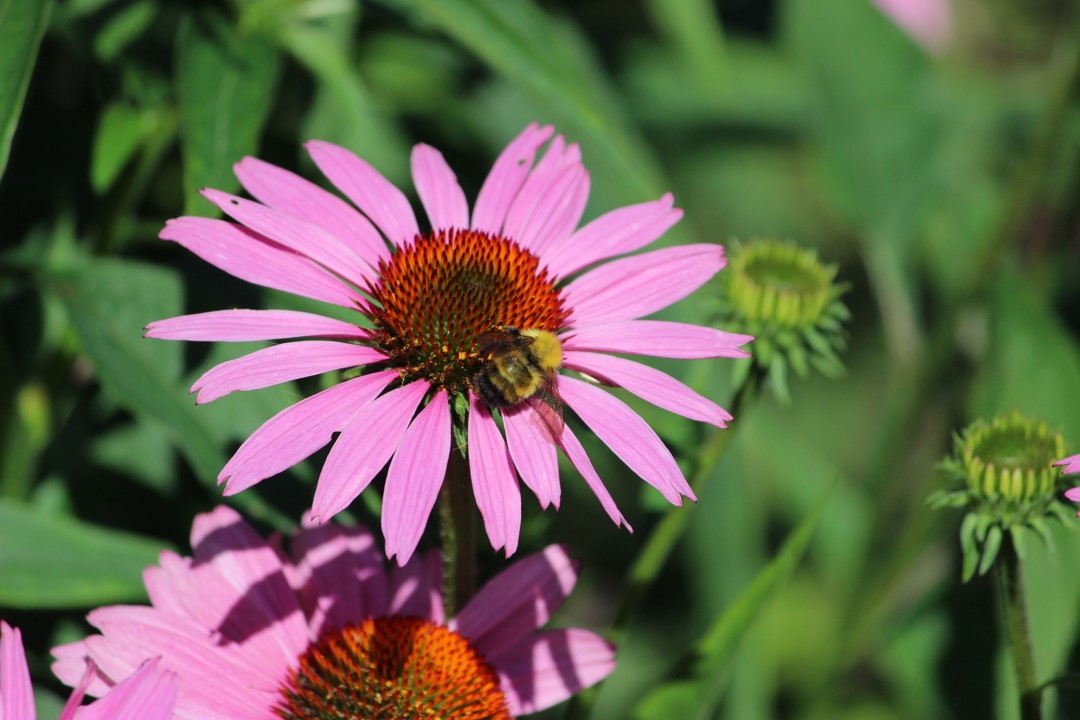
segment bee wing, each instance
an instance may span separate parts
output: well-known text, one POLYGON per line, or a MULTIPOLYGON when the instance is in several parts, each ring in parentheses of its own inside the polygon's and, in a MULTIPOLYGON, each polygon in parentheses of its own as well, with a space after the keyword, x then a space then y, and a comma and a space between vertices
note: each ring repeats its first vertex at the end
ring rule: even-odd
POLYGON ((478 354, 482 357, 488 357, 508 353, 527 346, 533 342, 534 338, 530 336, 515 334, 504 331, 495 330, 482 333, 477 338, 476 342, 478 354))
POLYGON ((552 437, 558 439, 561 435, 565 424, 563 410, 563 403, 558 390, 557 376, 552 374, 537 393, 531 397, 529 401, 534 411, 533 416, 552 437))

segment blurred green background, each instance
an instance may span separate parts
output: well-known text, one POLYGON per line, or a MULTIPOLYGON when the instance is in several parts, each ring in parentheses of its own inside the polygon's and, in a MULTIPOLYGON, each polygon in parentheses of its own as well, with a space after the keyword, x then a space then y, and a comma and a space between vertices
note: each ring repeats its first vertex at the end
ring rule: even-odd
MULTIPOLYGON (((798 241, 838 264, 852 318, 843 379, 792 379, 790 405, 765 391, 736 418, 729 450, 708 479, 687 531, 621 644, 619 669, 591 699, 593 718, 682 718, 703 692, 716 694, 702 718, 1016 718, 1015 682, 1000 636, 989 577, 961 585, 956 513, 928 511, 925 498, 941 485, 933 467, 967 421, 1014 409, 1045 419, 1080 452, 1080 7, 1074 0, 951 0, 952 32, 943 48, 924 50, 866 0, 381 0, 234 0, 0 0, 0 617, 23 628, 45 718, 56 715, 65 692, 47 672, 50 646, 85 635, 84 613, 99 604, 144 601, 140 572, 164 546, 186 551, 191 517, 221 501, 213 479, 238 442, 274 412, 333 378, 235 395, 197 409, 185 390, 206 367, 250 348, 142 341, 141 328, 152 319, 227 307, 302 307, 301 300, 245 285, 156 237, 166 218, 213 213, 198 188, 238 189, 231 165, 249 153, 318 180, 300 144, 314 137, 349 146, 416 199, 408 174, 408 148, 422 141, 442 149, 472 200, 498 151, 531 120, 550 122, 581 148, 593 187, 586 218, 672 190, 686 217, 660 244, 772 237, 798 241), (731 646, 694 671, 680 660, 721 616, 734 622, 731 646), (809 517, 806 551, 770 565, 792 530, 809 517)), ((565 541, 584 562, 583 581, 559 621, 604 630, 615 615, 628 568, 665 509, 662 499, 629 473, 594 437, 585 444, 636 533, 615 530, 569 465, 563 467, 563 510, 545 513, 526 495, 522 550, 565 541)), ((1079 666, 1080 534, 1058 527, 1055 554, 1032 541, 1027 565, 1037 669, 1044 680, 1079 666)), ((310 499, 320 456, 231 500, 266 532, 295 521, 310 499)), ((730 407, 733 361, 659 363, 703 393, 730 407)), ((680 417, 634 403, 689 468, 705 433, 680 417)), ((718 305, 716 282, 664 313, 668 319, 710 323, 718 305)), ((1051 690, 1045 699, 1049 717, 1080 717, 1078 692, 1051 690)), ((484 546, 480 560, 489 575, 502 561, 484 546)), ((378 525, 362 501, 353 516, 378 525)))

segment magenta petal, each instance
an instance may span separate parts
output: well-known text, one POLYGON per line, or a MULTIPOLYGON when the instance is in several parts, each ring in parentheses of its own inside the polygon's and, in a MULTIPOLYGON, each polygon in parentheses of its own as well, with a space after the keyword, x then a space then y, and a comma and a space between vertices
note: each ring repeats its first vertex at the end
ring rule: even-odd
POLYGON ((389 258, 389 250, 384 240, 366 218, 342 199, 291 172, 252 157, 246 157, 234 166, 235 173, 250 194, 264 204, 324 229, 351 249, 357 255, 374 268, 381 259, 389 258))
POLYGON ((531 168, 538 148, 552 135, 553 127, 532 123, 504 149, 494 164, 478 195, 473 212, 471 228, 495 234, 501 233, 509 209, 531 168))
POLYGON ((411 158, 413 180, 433 230, 467 229, 469 208, 465 195, 458 182, 455 175, 441 154, 433 148, 424 144, 414 146, 411 158))
POLYGON ((307 398, 281 411, 256 430, 241 446, 219 474, 218 483, 226 482, 225 495, 233 495, 296 464, 329 442, 333 433, 341 430, 352 416, 358 413, 388 384, 398 376, 394 370, 386 370, 346 381, 307 398))
POLYGON ((0 621, 0 718, 15 720, 34 720, 35 710, 31 681, 19 629, 9 626, 6 622, 0 621))
POLYGON ((208 312, 175 317, 156 321, 147 325, 144 337, 168 340, 207 341, 260 341, 309 337, 335 338, 358 340, 368 340, 368 331, 344 321, 305 312, 282 310, 257 310, 235 309, 208 312))
MULTIPOLYGON (((537 253, 554 239, 550 237, 555 228, 564 228, 568 208, 584 206, 579 202, 583 179, 588 177, 580 163, 580 150, 575 144, 566 148, 563 136, 556 136, 544 155, 527 177, 509 209, 502 233, 537 253)), ((563 235, 568 236, 579 219, 579 214, 563 235)), ((587 180, 584 186, 587 200, 587 180)))
POLYGON ((197 403, 208 403, 232 392, 264 388, 300 378, 307 377, 345 368, 358 367, 387 358, 384 354, 370 347, 331 341, 299 341, 268 347, 216 366, 205 373, 192 385, 191 392, 198 392, 197 403))
POLYGON ((159 235, 160 238, 177 242, 207 262, 236 277, 255 284, 354 309, 365 300, 358 292, 308 259, 261 236, 253 230, 221 220, 192 217, 182 217, 168 221, 159 235))
POLYGON ((627 359, 605 354, 589 353, 577 351, 565 351, 564 356, 564 366, 580 371, 609 384, 621 387, 657 406, 691 419, 708 423, 725 429, 732 417, 726 410, 665 373, 645 365, 627 359))
POLYGON ((520 492, 509 453, 497 426, 486 406, 470 392, 470 410, 468 422, 468 456, 474 494, 490 542, 495 551, 504 547, 507 558, 516 551, 519 537, 521 518, 520 492))
POLYGON ((558 376, 559 388, 563 398, 593 432, 632 470, 648 483, 659 490, 669 502, 677 506, 682 504, 681 495, 696 499, 670 452, 649 425, 623 402, 610 393, 585 382, 564 376, 558 376))
POLYGON ((582 325, 632 319, 651 314, 685 297, 700 287, 722 269, 726 263, 723 246, 708 244, 698 244, 666 248, 609 262, 589 271, 569 284, 564 291, 566 306, 573 308, 570 325, 582 325))
POLYGON ((525 638, 536 629, 545 625, 569 595, 576 583, 580 564, 571 560, 565 547, 552 544, 542 551, 515 562, 490 581, 473 597, 452 622, 451 627, 469 640, 471 645, 487 658, 497 656, 525 638))
POLYGON ((592 686, 610 674, 615 669, 614 646, 593 633, 584 630, 571 628, 548 631, 528 638, 503 657, 490 658, 500 676, 501 686, 507 697, 510 713, 515 717, 540 711, 566 700, 584 688, 592 686))
POLYGON ((445 625, 445 614, 441 598, 443 577, 441 556, 438 551, 432 550, 402 567, 393 566, 390 573, 391 593, 389 614, 426 618, 445 625))
MULTIPOLYGON (((144 663, 135 673, 110 691, 106 696, 72 715, 80 720, 172 720, 179 691, 179 683, 176 674, 162 670, 160 659, 154 659, 144 663)), ((60 720, 66 720, 62 714, 60 720)))
POLYGON ((565 350, 585 350, 687 359, 713 358, 718 357, 741 358, 749 357, 750 353, 739 347, 753 340, 752 336, 729 333, 703 326, 665 321, 645 320, 618 321, 572 329, 565 337, 562 343, 565 350))
POLYGON ((1063 459, 1052 464, 1055 466, 1062 466, 1063 468, 1062 472, 1066 474, 1080 472, 1080 453, 1063 459))
POLYGON ((381 231, 397 247, 415 238, 419 233, 414 213, 404 194, 365 161, 346 149, 328 142, 310 141, 305 146, 315 163, 327 178, 350 199, 381 231))
POLYGON ((620 208, 609 212, 597 218, 569 237, 555 243, 544 253, 544 261, 557 277, 564 277, 601 260, 632 252, 650 244, 660 237, 682 217, 682 209, 673 209, 673 198, 671 194, 666 194, 658 200, 620 208))
POLYGON ((451 422, 448 393, 440 389, 409 426, 390 464, 383 498, 382 527, 385 539, 385 551, 388 558, 397 557, 398 565, 404 565, 411 558, 422 535, 444 480, 451 444, 451 422))
POLYGON ((567 457, 582 476, 586 483, 597 497, 605 511, 616 525, 626 527, 628 531, 633 532, 632 528, 618 509, 616 504, 600 478, 596 472, 583 447, 568 425, 563 429, 556 441, 567 457))
POLYGON ((550 432, 536 413, 530 402, 513 411, 503 411, 502 415, 508 450, 514 465, 523 482, 533 491, 544 509, 551 503, 558 509, 561 495, 559 476, 557 449, 550 432))
POLYGON ((428 390, 428 382, 415 381, 384 394, 360 410, 336 440, 325 462, 317 484, 311 514, 315 522, 324 522, 348 506, 386 464, 397 449, 418 405, 428 390))

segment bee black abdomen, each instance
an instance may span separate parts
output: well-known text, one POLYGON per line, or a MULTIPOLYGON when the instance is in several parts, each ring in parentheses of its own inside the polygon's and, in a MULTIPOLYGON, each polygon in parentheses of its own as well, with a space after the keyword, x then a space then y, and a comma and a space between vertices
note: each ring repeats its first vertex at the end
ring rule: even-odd
POLYGON ((482 372, 474 376, 471 386, 478 397, 487 407, 494 409, 509 407, 515 404, 506 398, 506 387, 500 388, 496 383, 506 382, 500 377, 491 373, 482 372))

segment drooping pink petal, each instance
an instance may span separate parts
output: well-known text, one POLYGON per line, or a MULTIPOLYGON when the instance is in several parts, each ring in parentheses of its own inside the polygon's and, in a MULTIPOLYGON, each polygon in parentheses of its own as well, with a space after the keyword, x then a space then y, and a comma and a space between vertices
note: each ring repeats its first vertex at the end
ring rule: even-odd
POLYGON ((615 669, 615 647, 592 632, 572 628, 547 631, 528 638, 503 657, 492 659, 500 678, 502 690, 506 693, 510 712, 515 717, 540 711, 564 701, 581 690, 599 682, 615 669))
POLYGON ((468 455, 473 491, 490 542, 495 551, 504 548, 507 558, 516 551, 519 537, 521 518, 521 506, 520 493, 509 453, 497 426, 486 406, 470 392, 470 409, 468 421, 468 455))
MULTIPOLYGON (((81 720, 172 720, 179 692, 179 682, 176 674, 163 670, 160 659, 153 659, 146 662, 131 676, 114 688, 103 698, 69 716, 81 720)), ((59 720, 69 720, 63 714, 59 720)))
POLYGON ((1054 463, 1054 466, 1062 466, 1063 468, 1062 472, 1067 474, 1080 472, 1080 453, 1069 457, 1067 457, 1054 463))
POLYGON ((35 720, 35 710, 32 687, 21 636, 21 631, 0 620, 0 720, 35 720))
POLYGON ((625 527, 629 532, 633 532, 632 528, 622 515, 613 499, 595 470, 584 449, 577 437, 567 424, 556 440, 560 448, 582 476, 586 483, 597 497, 605 511, 617 526, 625 527))
POLYGON ((258 389, 335 370, 360 366, 387 359, 383 353, 373 348, 348 343, 329 341, 298 341, 264 348, 236 359, 219 364, 206 372, 192 385, 191 392, 198 392, 197 403, 202 404, 211 402, 232 392, 258 389))
POLYGON ((627 359, 605 354, 576 351, 565 351, 563 361, 565 366, 585 373, 609 384, 621 387, 655 405, 690 419, 709 423, 725 429, 732 417, 726 410, 669 375, 653 368, 627 359))
POLYGON ((325 141, 309 141, 305 146, 320 171, 358 207, 378 228, 393 245, 398 246, 415 238, 419 231, 413 210, 404 194, 365 161, 346 149, 325 141))
POLYGON ((201 194, 228 215, 251 229, 275 242, 320 264, 327 270, 358 286, 375 277, 374 269, 341 240, 320 227, 304 221, 290 214, 218 190, 204 189, 201 194))
POLYGON ((168 340, 207 341, 262 341, 308 337, 365 340, 369 338, 369 331, 347 322, 311 313, 285 310, 258 310, 235 309, 206 312, 175 317, 152 322, 146 326, 144 337, 168 340))
POLYGON ((324 522, 348 506, 370 482, 396 451, 419 404, 430 387, 426 381, 415 381, 388 392, 363 408, 342 431, 326 459, 316 487, 311 516, 317 522, 324 522))
POLYGON ((509 209, 531 168, 537 151, 553 132, 553 126, 540 126, 533 122, 504 149, 494 164, 479 193, 474 207, 471 228, 494 234, 501 233, 509 209))
POLYGON ((351 379, 307 398, 279 412, 248 437, 219 474, 218 483, 226 482, 225 495, 235 494, 298 463, 328 443, 333 433, 339 431, 398 375, 393 369, 351 379))
POLYGON ((433 148, 424 144, 418 144, 413 149, 411 159, 413 180, 433 230, 468 229, 469 209, 465 195, 458 182, 455 175, 441 154, 433 148))
POLYGON ((609 262, 589 271, 566 286, 563 296, 568 307, 573 308, 570 325, 584 325, 634 319, 651 314, 685 297, 703 285, 726 265, 723 246, 708 244, 698 244, 666 248, 609 262))
POLYGON ((308 259, 259 235, 255 231, 221 220, 193 217, 182 217, 168 221, 159 235, 161 239, 175 241, 209 263, 238 278, 258 285, 354 309, 365 300, 358 292, 308 259))
POLYGON ((753 336, 728 333, 712 328, 676 322, 649 320, 630 320, 592 325, 572 329, 561 342, 565 350, 581 350, 648 355, 646 356, 692 359, 724 357, 733 358, 747 358, 751 354, 739 347, 753 340, 753 336))
POLYGON ((376 267, 379 260, 389 258, 389 249, 382 237, 366 218, 342 199, 294 173, 252 157, 246 157, 234 165, 234 170, 241 183, 250 194, 264 204, 322 228, 345 244, 372 267, 376 267))
POLYGON ((613 395, 586 382, 563 376, 558 376, 559 388, 563 399, 608 447, 632 470, 648 483, 659 490, 669 502, 677 506, 683 504, 680 495, 696 499, 670 452, 649 425, 627 405, 613 395))
POLYGON ((385 542, 385 551, 388 558, 396 557, 399 566, 407 563, 417 547, 437 498, 445 476, 451 441, 451 421, 448 392, 440 389, 411 423, 390 463, 384 494, 381 521, 385 542))
POLYGON ((392 566, 390 573, 391 594, 389 614, 429 618, 441 624, 445 624, 445 614, 442 602, 442 585, 443 579, 441 554, 437 551, 432 550, 402 567, 392 566))
POLYGON ((543 260, 557 277, 564 277, 602 260, 635 251, 650 244, 660 237, 682 217, 682 210, 673 208, 673 196, 669 193, 654 201, 623 207, 609 212, 595 219, 569 237, 556 241, 545 252, 543 260))
POLYGON ((559 507, 561 492, 559 478, 557 449, 550 432, 538 418, 530 402, 514 411, 503 411, 502 415, 508 450, 514 465, 522 480, 536 495, 542 507, 546 509, 549 504, 559 507))
POLYGON ((468 639, 471 645, 487 658, 496 657, 519 643, 535 630, 545 625, 569 595, 576 583, 580 564, 571 559, 565 547, 551 544, 541 552, 528 556, 505 569, 483 587, 468 603, 449 626, 468 639))

